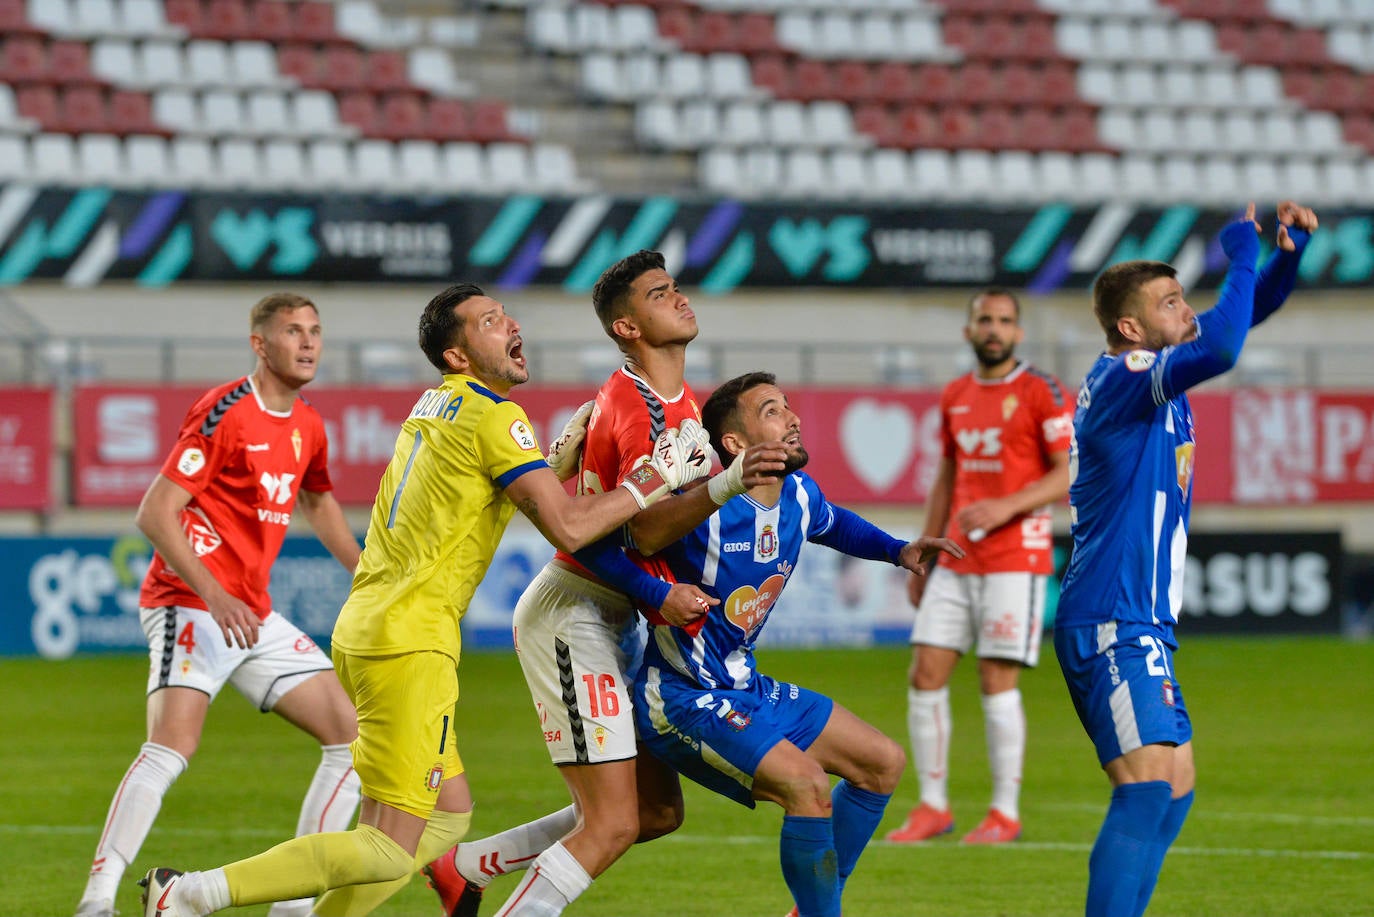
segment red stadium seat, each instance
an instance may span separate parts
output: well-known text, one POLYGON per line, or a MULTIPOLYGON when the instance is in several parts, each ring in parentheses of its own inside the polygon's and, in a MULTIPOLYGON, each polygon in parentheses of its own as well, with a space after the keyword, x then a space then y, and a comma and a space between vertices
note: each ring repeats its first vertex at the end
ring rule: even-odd
POLYGON ((367 85, 376 91, 398 90, 413 87, 408 76, 407 60, 404 52, 392 50, 371 51, 367 58, 367 85))
POLYGON ((16 93, 16 107, 19 115, 37 121, 44 129, 57 130, 61 121, 57 93, 54 87, 44 84, 18 86, 16 93))
POLYGON ((109 99, 109 122, 112 131, 123 134, 160 134, 170 136, 171 132, 155 123, 152 117, 151 108, 151 100, 147 94, 133 91, 117 90, 111 93, 109 99))
POLYGON ((859 61, 843 61, 833 67, 833 81, 834 97, 845 101, 856 102, 869 99, 874 96, 873 77, 872 71, 866 63, 859 61))
POLYGON ((1343 118, 1343 131, 1344 137, 1348 142, 1362 146, 1368 151, 1374 154, 1374 118, 1356 115, 1343 118))
POLYGON ((1047 105, 1068 105, 1081 101, 1078 90, 1076 68, 1074 64, 1063 61, 1053 61, 1045 65, 1041 71, 1041 98, 1047 105))
POLYGON ((873 138, 877 145, 886 147, 902 145, 902 137, 897 121, 892 112, 887 106, 876 103, 865 103, 855 107, 853 114, 853 124, 856 132, 873 138))
POLYGON ((739 50, 740 40, 736 18, 724 13, 709 11, 701 14, 696 18, 695 39, 692 48, 704 53, 739 50))
POLYGON ((656 15, 659 33, 665 38, 675 41, 684 49, 696 47, 696 30, 697 20, 695 15, 685 7, 675 6, 659 10, 656 15))
POLYGON ((1050 19, 1043 17, 1035 17, 1024 22, 1020 30, 1019 41, 1019 55, 1022 59, 1035 61, 1056 59, 1060 56, 1054 29, 1054 24, 1050 19))
POLYGON ((953 70, 948 65, 927 63, 917 67, 912 96, 916 100, 932 103, 950 102, 956 98, 957 86, 953 70))
POLYGON ((1003 106, 990 106, 978 112, 975 141, 973 145, 982 148, 996 150, 1014 149, 1019 147, 1019 125, 1009 109, 1003 106))
POLYGON ((1004 16, 990 16, 975 21, 976 36, 973 44, 980 56, 1000 60, 1023 56, 1024 52, 1021 42, 1021 27, 1016 21, 1004 16))
POLYGON ((314 46, 298 43, 278 45, 277 50, 277 59, 278 69, 281 74, 294 78, 304 86, 311 87, 319 85, 320 61, 314 46))
POLYGON ((748 54, 771 53, 783 50, 777 40, 772 16, 760 13, 743 13, 737 21, 738 39, 737 51, 748 54))
POLYGON ((937 146, 941 145, 941 139, 938 120, 932 110, 920 105, 908 105, 897 113, 897 132, 898 146, 909 149, 937 146))
POLYGON ((250 30, 253 38, 272 42, 281 42, 289 40, 295 34, 290 7, 284 0, 259 0, 252 7, 250 19, 250 30))
POLYGON ((937 120, 939 135, 939 145, 948 149, 960 149, 976 146, 978 136, 978 120, 972 108, 962 105, 955 104, 942 107, 937 114, 937 120))
POLYGON ((60 123, 63 130, 73 133, 106 133, 110 128, 104 90, 90 86, 76 86, 65 91, 61 96, 60 123))
POLYGON ((915 95, 916 75, 914 68, 908 63, 901 61, 890 61, 879 64, 873 75, 873 93, 877 99, 889 102, 907 102, 915 95))
POLYGON ((426 111, 425 134, 437 140, 446 141, 464 141, 472 139, 467 106, 462 99, 437 97, 430 100, 426 111))
POLYGON ((792 66, 792 97, 806 101, 833 98, 836 92, 836 84, 830 65, 824 61, 802 57, 792 66))
POLYGON ((767 55, 754 58, 751 63, 751 73, 753 84, 769 91, 778 98, 789 98, 792 92, 792 80, 791 67, 785 59, 776 55, 767 55))
POLYGON ((1327 72, 1316 87, 1317 95, 1306 100, 1311 107, 1340 112, 1354 112, 1367 111, 1372 101, 1363 94, 1366 90, 1363 79, 1351 72, 1332 68, 1327 72))
POLYGON ((252 33, 248 8, 244 0, 210 0, 209 5, 205 8, 204 19, 196 36, 224 40, 233 40, 250 37, 252 33))
POLYGON ((295 6, 293 37, 299 40, 321 42, 334 42, 342 40, 335 27, 334 7, 331 3, 314 0, 300 0, 295 6))
POLYGON ((0 35, 11 37, 26 34, 38 35, 43 33, 28 20, 25 0, 0 0, 0 35))
POLYGON ((1038 106, 1023 109, 1018 116, 1017 132, 1021 148, 1036 151, 1051 151, 1060 149, 1060 139, 1057 132, 1061 126, 1049 109, 1038 106))
POLYGON ((998 81, 999 90, 996 100, 1011 104, 1028 104, 1041 101, 1043 89, 1042 71, 1024 62, 1010 62, 999 68, 998 81))
POLYGON ((1063 110, 1058 119, 1059 123, 1058 131, 1062 141, 1057 148, 1075 152, 1092 152, 1104 149, 1097 132, 1096 116, 1091 109, 1084 107, 1073 107, 1063 110))
POLYGON ((966 104, 976 105, 990 102, 998 98, 1001 92, 997 79, 997 75, 991 65, 984 61, 977 60, 967 62, 955 72, 955 88, 954 95, 957 100, 966 104))
POLYGON ((1215 37, 1217 46, 1220 50, 1236 55, 1244 55, 1247 50, 1249 30, 1242 23, 1231 21, 1223 21, 1214 26, 1215 37))
POLYGON ((1282 66, 1288 63, 1292 57, 1292 31, 1285 25, 1275 22, 1264 22, 1247 30, 1245 34, 1244 59, 1249 63, 1282 66))
POLYGON ((199 0, 164 0, 164 15, 168 23, 184 28, 191 35, 200 34, 204 14, 199 0))
POLYGON ((318 76, 319 85, 323 88, 340 91, 369 87, 362 51, 352 45, 337 44, 328 47, 323 53, 323 59, 318 76))
POLYGON ((507 117, 507 110, 504 103, 496 100, 476 100, 469 105, 469 122, 473 139, 482 142, 495 142, 519 139, 510 130, 507 117))
POLYGON ((3 59, 0 63, 0 80, 11 83, 44 81, 48 79, 47 51, 44 42, 38 37, 29 35, 10 36, 5 40, 3 48, 3 59))
POLYGON ((367 135, 373 130, 378 120, 378 111, 377 98, 370 92, 347 92, 338 96, 338 115, 341 122, 354 126, 367 135))
POLYGON ((424 105, 419 96, 413 93, 396 93, 387 96, 382 104, 374 135, 393 140, 426 137, 426 114, 424 105))
POLYGON ((48 48, 48 74, 56 82, 67 85, 77 84, 100 85, 104 83, 94 76, 90 68, 89 47, 85 42, 71 41, 53 41, 48 48))
POLYGON ((969 54, 978 54, 982 51, 978 46, 979 22, 974 17, 957 14, 949 14, 944 17, 942 24, 943 38, 945 43, 959 48, 969 54))
POLYGON ((1289 53, 1291 58, 1286 63, 1293 61, 1305 61, 1314 62, 1330 60, 1324 31, 1307 28, 1299 28, 1290 33, 1289 53))

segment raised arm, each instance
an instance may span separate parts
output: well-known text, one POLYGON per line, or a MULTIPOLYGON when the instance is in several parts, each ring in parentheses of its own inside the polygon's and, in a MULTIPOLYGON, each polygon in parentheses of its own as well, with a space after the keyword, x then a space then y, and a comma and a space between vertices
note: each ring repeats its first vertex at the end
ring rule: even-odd
POLYGON ((1277 207, 1278 225, 1275 250, 1260 271, 1257 279, 1252 327, 1261 323, 1281 307, 1296 284, 1299 262, 1312 233, 1317 229, 1318 221, 1314 211, 1291 201, 1283 201, 1277 207))

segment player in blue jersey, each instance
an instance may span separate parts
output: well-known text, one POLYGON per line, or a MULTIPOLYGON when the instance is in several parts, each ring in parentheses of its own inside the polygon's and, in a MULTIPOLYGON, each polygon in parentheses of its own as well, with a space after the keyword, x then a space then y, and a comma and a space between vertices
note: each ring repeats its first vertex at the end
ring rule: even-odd
MULTIPOLYGON (((653 754, 696 782, 752 808, 758 799, 775 802, 785 809, 780 845, 783 875, 803 917, 836 917, 844 884, 878 824, 906 763, 901 746, 826 696, 756 672, 754 646, 776 600, 795 569, 802 543, 809 540, 855 556, 897 564, 919 574, 940 550, 962 557, 962 550, 946 538, 924 537, 910 543, 896 539, 849 511, 829 503, 815 482, 800 470, 807 462, 799 421, 770 373, 749 373, 717 387, 703 407, 703 423, 719 456, 727 467, 752 445, 782 440, 788 452, 784 474, 731 499, 705 521, 660 551, 675 581, 695 584, 720 603, 690 625, 675 627, 651 615, 645 658, 633 686, 636 729, 653 754), (828 774, 842 778, 832 791, 828 774)), ((651 516, 638 543, 641 550, 680 535, 670 514, 655 514, 664 520, 663 532, 653 533, 651 516)))
POLYGON ((1220 241, 1230 263, 1216 307, 1198 316, 1185 301, 1174 267, 1158 262, 1130 261, 1107 268, 1093 285, 1094 311, 1107 336, 1107 349, 1089 371, 1078 393, 1070 464, 1073 552, 1057 609, 1054 644, 1073 703, 1113 787, 1110 806, 1090 856, 1087 917, 1137 917, 1145 912, 1167 850, 1178 834, 1192 802, 1195 777, 1191 724, 1173 665, 1192 490, 1195 436, 1186 390, 1235 366, 1249 329, 1279 309, 1294 285, 1301 253, 1317 223, 1315 213, 1290 201, 1278 205, 1277 250, 1260 271, 1255 270, 1259 248, 1253 203, 1242 219, 1223 228, 1220 241))

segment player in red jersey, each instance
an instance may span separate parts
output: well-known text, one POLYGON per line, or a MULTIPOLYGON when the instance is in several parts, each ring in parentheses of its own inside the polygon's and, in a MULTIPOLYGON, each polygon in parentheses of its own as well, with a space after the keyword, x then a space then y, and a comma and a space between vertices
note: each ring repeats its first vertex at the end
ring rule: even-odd
MULTIPOLYGON (((297 294, 276 293, 255 303, 250 316, 250 344, 258 360, 251 375, 209 390, 189 410, 172 451, 142 500, 135 520, 156 550, 140 594, 140 619, 149 642, 151 663, 147 689, 148 738, 117 788, 100 837, 87 886, 76 912, 79 917, 111 916, 119 880, 145 840, 167 792, 197 748, 210 703, 227 681, 263 711, 273 711, 320 742, 323 754, 301 809, 296 834, 346 829, 360 797, 348 745, 357 735, 355 713, 326 656, 305 633, 274 611, 266 588, 292 514, 299 507, 325 547, 352 573, 361 551, 331 490, 325 427, 319 415, 298 393, 317 373, 322 331, 316 306, 297 294)), ((311 900, 275 904, 270 917, 307 914, 311 900)))
MULTIPOLYGON (((701 616, 710 603, 695 586, 676 584, 646 556, 690 531, 732 496, 783 471, 787 451, 780 441, 753 446, 732 469, 715 474, 706 484, 660 501, 627 524, 630 559, 664 580, 657 595, 630 597, 601 581, 569 554, 559 551, 520 597, 514 616, 515 645, 537 711, 546 745, 568 786, 574 805, 494 836, 462 844, 426 867, 449 915, 475 915, 482 888, 496 875, 533 866, 497 914, 554 917, 633 844, 675 831, 684 816, 678 775, 651 755, 638 754, 629 692, 640 649, 636 605, 656 620, 681 625, 701 616), (672 520, 646 544, 646 521, 672 520)), ((699 424, 701 410, 684 374, 686 346, 698 335, 696 316, 657 252, 641 251, 607 268, 593 290, 593 304, 604 329, 624 354, 625 362, 600 389, 589 415, 578 477, 579 493, 600 493, 617 486, 664 430, 699 424)))
POLYGON ((941 422, 944 456, 928 499, 924 535, 949 537, 967 548, 964 558, 944 557, 930 577, 910 577, 909 596, 918 611, 911 639, 913 649, 908 700, 908 726, 920 787, 920 803, 887 839, 899 842, 922 841, 954 830, 947 794, 950 713, 947 683, 961 655, 976 649, 993 788, 990 811, 979 826, 962 838, 965 843, 998 843, 1014 840, 1021 832, 1018 803, 1025 744, 1025 721, 1018 681, 1020 670, 1038 662, 1047 576, 1054 570, 1050 504, 1065 497, 1069 485, 1068 460, 1074 405, 1057 379, 1015 358, 1015 348, 1024 338, 1019 302, 1010 291, 990 287, 971 298, 965 335, 978 362, 975 371, 948 384, 941 397, 941 422))

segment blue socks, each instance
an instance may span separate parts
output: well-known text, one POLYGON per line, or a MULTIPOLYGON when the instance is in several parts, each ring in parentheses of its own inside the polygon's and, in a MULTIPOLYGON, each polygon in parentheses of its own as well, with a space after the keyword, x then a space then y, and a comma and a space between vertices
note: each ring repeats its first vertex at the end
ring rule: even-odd
POLYGON ((1194 799, 1194 793, 1191 791, 1183 797, 1171 800, 1157 836, 1150 846, 1146 871, 1142 878, 1133 917, 1140 917, 1144 914, 1151 897, 1168 850, 1180 832, 1194 799))
POLYGON ((780 855, 783 877, 797 905, 799 917, 840 917, 840 897, 837 876, 835 839, 830 818, 785 815, 780 840, 780 855))
POLYGON ((1147 877, 1152 889, 1163 854, 1155 859, 1152 848, 1162 837, 1162 828, 1170 807, 1171 787, 1165 780, 1120 785, 1112 791, 1111 803, 1090 856, 1086 917, 1131 917, 1136 914, 1137 901, 1152 864, 1155 872, 1147 877))
POLYGON ((879 794, 853 786, 846 780, 840 780, 832 790, 832 820, 837 864, 839 889, 842 894, 846 881, 881 820, 890 799, 890 794, 879 794))

